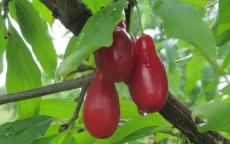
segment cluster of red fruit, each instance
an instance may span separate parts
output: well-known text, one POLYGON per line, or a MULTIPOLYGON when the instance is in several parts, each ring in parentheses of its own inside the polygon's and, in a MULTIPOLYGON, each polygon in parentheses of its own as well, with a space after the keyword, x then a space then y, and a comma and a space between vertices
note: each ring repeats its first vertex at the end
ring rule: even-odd
POLYGON ((131 96, 137 106, 139 111, 149 113, 159 111, 164 105, 167 99, 168 88, 165 70, 160 58, 157 53, 154 42, 150 36, 143 34, 136 42, 126 31, 126 26, 124 22, 120 22, 116 27, 113 33, 113 43, 110 47, 97 50, 94 55, 97 68, 96 73, 87 91, 83 109, 83 119, 86 127, 90 134, 98 138, 105 138, 111 136, 118 126, 120 116, 119 99, 114 83, 117 82, 124 82, 128 85, 131 96))

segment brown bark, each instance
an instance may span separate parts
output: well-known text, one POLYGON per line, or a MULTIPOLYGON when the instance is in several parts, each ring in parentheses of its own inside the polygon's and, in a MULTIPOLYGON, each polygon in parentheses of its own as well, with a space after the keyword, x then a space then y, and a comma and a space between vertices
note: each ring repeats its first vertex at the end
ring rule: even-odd
MULTIPOLYGON (((226 139, 219 134, 215 132, 211 132, 201 133, 197 131, 196 125, 192 118, 192 113, 190 109, 185 105, 179 101, 176 97, 170 94, 167 102, 165 106, 160 112, 161 115, 169 122, 175 127, 178 129, 185 135, 193 142, 196 144, 230 144, 230 141, 226 139)), ((201 120, 198 116, 196 119, 198 119, 196 121, 202 122, 202 118, 201 120)))
POLYGON ((81 0, 39 0, 48 7, 52 12, 54 17, 60 20, 66 28, 70 30, 76 35, 78 35, 88 18, 92 15, 91 12, 84 4, 81 0))

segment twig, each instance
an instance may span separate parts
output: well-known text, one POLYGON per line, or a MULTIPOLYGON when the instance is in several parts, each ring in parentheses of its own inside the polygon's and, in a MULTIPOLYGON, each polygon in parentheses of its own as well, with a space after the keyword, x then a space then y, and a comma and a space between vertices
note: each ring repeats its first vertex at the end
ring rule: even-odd
POLYGON ((77 68, 76 72, 83 72, 91 70, 92 70, 96 69, 92 67, 84 64, 82 64, 77 68))
POLYGON ((129 0, 129 3, 127 9, 125 9, 125 15, 126 19, 127 31, 129 31, 130 27, 131 18, 133 9, 134 7, 137 3, 137 1, 135 0, 129 0))
POLYGON ((69 73, 66 77, 68 77, 79 72, 83 72, 91 70, 92 70, 96 69, 92 67, 84 64, 81 64, 76 70, 69 73))
POLYGON ((67 123, 60 126, 59 132, 61 132, 68 129, 69 128, 73 125, 74 125, 75 121, 78 119, 81 108, 84 100, 85 94, 90 83, 89 81, 85 83, 82 87, 82 89, 79 97, 77 97, 77 102, 78 102, 76 106, 75 110, 71 118, 67 123))
POLYGON ((76 107, 75 112, 74 112, 72 117, 69 121, 69 123, 73 123, 79 116, 79 113, 84 100, 87 89, 90 83, 91 82, 88 82, 83 85, 85 86, 83 86, 79 97, 76 98, 78 99, 76 99, 78 103, 78 105, 76 107))
POLYGON ((1 1, 3 2, 3 18, 4 20, 8 18, 8 14, 9 10, 8 5, 9 7, 10 0, 5 0, 1 1))
POLYGON ((40 97, 47 95, 52 94, 69 90, 76 88, 78 88, 82 87, 85 83, 90 81, 92 77, 93 74, 90 74, 83 76, 79 78, 72 80, 70 80, 63 82, 51 85, 46 86, 39 88, 34 89, 22 92, 15 93, 9 94, 4 95, 0 96, 0 105, 12 102, 20 101, 33 98, 40 97))

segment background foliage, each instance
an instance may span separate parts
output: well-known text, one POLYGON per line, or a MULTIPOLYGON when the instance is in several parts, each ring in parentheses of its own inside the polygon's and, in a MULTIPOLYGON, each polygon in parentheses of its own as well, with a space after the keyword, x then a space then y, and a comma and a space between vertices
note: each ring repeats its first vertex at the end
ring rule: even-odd
MULTIPOLYGON (((169 90, 192 109, 194 117, 200 114, 205 120, 205 122, 197 127, 202 132, 212 130, 221 132, 225 136, 229 138, 230 128, 230 100, 229 96, 230 92, 229 78, 230 70, 230 0, 139 0, 138 4, 141 10, 141 15, 145 32, 151 35, 155 41, 160 55, 166 67, 169 83, 169 90)), ((38 87, 60 81, 58 78, 67 74, 76 68, 79 64, 84 63, 95 67, 92 56, 92 52, 96 49, 105 46, 109 46, 112 42, 112 31, 117 22, 124 18, 123 10, 127 3, 126 0, 120 0, 114 3, 109 0, 102 0, 98 1, 84 0, 84 3, 91 9, 94 14, 87 22, 78 37, 73 35, 65 49, 64 45, 65 53, 58 55, 54 46, 51 28, 55 21, 52 16, 50 11, 37 0, 14 0, 10 2, 9 11, 9 17, 10 21, 6 22, 0 16, 0 72, 3 72, 3 65, 7 65, 6 70, 6 84, 0 90, 1 94, 21 91, 38 87), (6 32, 10 35, 5 40, 6 32)), ((76 122, 76 126, 62 133, 58 133, 59 126, 67 121, 71 116, 76 104, 74 101, 75 97, 79 96, 79 90, 74 90, 41 98, 0 106, 0 144, 63 144, 98 144, 102 143, 109 144, 115 143, 142 144, 154 141, 159 144, 176 144, 178 141, 182 143, 187 140, 184 136, 157 113, 148 115, 143 117, 139 115, 134 104, 130 99, 126 86, 123 84, 117 84, 117 88, 119 92, 121 109, 121 115, 122 121, 116 133, 110 138, 103 140, 96 139, 90 136, 86 131, 80 132, 84 127, 81 116, 76 122)), ((130 32, 138 37, 140 32, 136 9, 135 8, 132 15, 130 32)), ((0 1, 0 10, 2 13, 2 1, 0 1)), ((67 34, 62 37, 66 37, 70 32, 66 30, 67 34)), ((74 75, 76 77, 86 73, 74 75)))

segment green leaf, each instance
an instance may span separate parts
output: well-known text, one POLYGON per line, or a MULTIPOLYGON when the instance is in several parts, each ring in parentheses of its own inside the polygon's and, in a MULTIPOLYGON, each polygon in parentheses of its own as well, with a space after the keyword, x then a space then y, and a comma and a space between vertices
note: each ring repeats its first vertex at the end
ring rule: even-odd
POLYGON ((230 35, 230 31, 229 33, 230 27, 230 11, 229 9, 230 5, 230 1, 228 0, 219 0, 219 8, 218 15, 216 19, 215 24, 213 26, 213 31, 216 37, 217 42, 218 46, 220 46, 224 44, 228 41, 229 41, 230 35))
POLYGON ((167 71, 168 73, 172 73, 175 68, 176 70, 176 64, 175 60, 177 56, 177 51, 175 47, 171 46, 167 43, 165 44, 166 46, 166 55, 167 67, 167 71))
POLYGON ((72 136, 72 131, 67 131, 63 133, 60 133, 60 134, 56 136, 57 137, 53 139, 50 143, 51 144, 76 144, 77 142, 73 135, 72 136))
POLYGON ((45 22, 39 15, 39 14, 30 2, 26 0, 15 0, 17 1, 13 1, 16 11, 17 21, 19 25, 23 35, 27 41, 31 44, 32 48, 33 51, 41 65, 43 69, 46 73, 49 76, 53 76, 55 69, 56 71, 57 60, 57 56, 53 45, 52 40, 48 32, 48 28, 45 22))
MULTIPOLYGON (((6 29, 4 24, 2 16, 0 16, 0 74, 3 70, 3 54, 5 50, 7 41, 6 42, 5 35, 6 29)), ((1 8, 1 4, 0 6, 1 8)))
POLYGON ((221 91, 225 94, 228 95, 230 95, 230 85, 225 86, 221 91))
POLYGON ((8 136, 4 137, 0 136, 0 144, 18 144, 16 138, 12 136, 8 136))
POLYGON ((190 60, 186 66, 186 80, 185 89, 185 93, 188 94, 192 91, 195 86, 197 81, 201 78, 201 72, 203 68, 206 61, 205 60, 203 57, 204 56, 199 55, 199 53, 194 52, 193 55, 192 59, 190 60))
MULTIPOLYGON (((111 137, 107 139, 103 140, 98 140, 95 144, 108 144, 122 143, 120 142, 124 143, 127 141, 123 141, 126 139, 129 140, 129 138, 133 136, 137 137, 142 136, 143 133, 141 133, 139 132, 144 130, 142 129, 149 129, 149 128, 156 132, 157 131, 163 128, 171 126, 158 114, 154 114, 145 117, 141 117, 141 116, 135 118, 129 121, 125 124, 116 130, 115 134, 111 137), (140 135, 135 135, 138 134, 140 135)), ((147 135, 149 134, 148 132, 147 135)))
POLYGON ((125 0, 119 0, 117 1, 112 3, 108 5, 104 8, 97 12, 96 14, 89 18, 78 37, 77 50, 65 59, 61 64, 58 70, 57 74, 60 76, 64 76, 66 75, 77 68, 87 56, 89 56, 92 52, 101 47, 107 47, 111 45, 112 43, 112 33, 115 26, 122 18, 122 14, 123 10, 126 5, 127 1, 125 0))
POLYGON ((97 1, 87 0, 83 0, 83 1, 93 13, 97 12, 100 8, 104 7, 113 0, 101 0, 97 1))
MULTIPOLYGON (((150 0, 141 0, 143 1, 139 1, 138 4, 141 12, 142 24, 143 28, 146 29, 153 29, 157 26, 156 19, 157 17, 154 15, 153 14, 152 8, 150 4, 150 0)), ((133 23, 137 23, 138 25, 138 19, 135 19, 135 16, 134 19, 135 20, 137 21, 133 21, 133 23)), ((132 16, 133 16, 136 10, 136 7, 133 11, 132 16)), ((137 30, 140 30, 140 26, 136 27, 139 29, 137 30)))
POLYGON ((181 3, 179 0, 157 0, 154 5, 154 9, 155 13, 161 17, 164 22, 166 33, 169 37, 177 38, 183 40, 192 44, 200 51, 209 62, 212 66, 212 67, 215 71, 220 72, 219 66, 216 61, 216 46, 214 37, 212 33, 211 33, 207 24, 203 22, 197 10, 193 7, 189 5, 181 3))
POLYGON ((230 18, 229 20, 230 15, 229 11, 230 13, 230 10, 228 8, 230 5, 230 1, 228 0, 220 0, 219 3, 219 14, 218 18, 219 24, 223 24, 230 23, 230 18))
POLYGON ((76 36, 72 36, 68 43, 66 50, 65 49, 64 59, 68 57, 70 55, 78 49, 76 49, 77 47, 78 37, 76 36))
POLYGON ((199 106, 194 109, 193 116, 200 115, 204 117, 206 122, 198 126, 198 130, 201 132, 210 131, 221 131, 225 132, 230 133, 230 116, 229 118, 230 112, 230 106, 228 103, 220 102, 210 102, 212 103, 207 103, 199 106))
POLYGON ((227 29, 229 29, 229 25, 228 25, 230 22, 229 17, 230 19, 229 9, 225 9, 228 8, 230 6, 230 2, 227 0, 220 0, 219 2, 219 6, 218 17, 217 21, 216 21, 218 25, 218 33, 220 33, 227 29))
MULTIPOLYGON (((163 127, 160 127, 163 125, 164 128, 169 126, 169 124, 158 114, 154 114, 146 117, 142 117, 139 115, 137 115, 130 120, 122 126, 116 130, 115 134, 110 138, 104 139, 103 140, 97 139, 93 137, 87 132, 75 133, 74 136, 80 144, 108 144, 123 143, 127 142, 131 140, 138 139, 138 138, 152 134, 163 127)), ((132 107, 129 109, 133 109, 132 107)), ((125 106, 128 107, 130 106, 125 106)))
POLYGON ((74 100, 74 98, 51 98, 49 99, 43 99, 41 102, 41 104, 40 113, 44 115, 48 115, 61 118, 66 118, 66 119, 70 118, 74 110, 76 103, 74 100), (64 110, 63 108, 64 106, 64 110))
POLYGON ((155 135, 153 134, 157 131, 155 126, 150 127, 152 126, 148 127, 146 127, 139 130, 131 134, 119 142, 119 143, 123 143, 136 140, 139 138, 146 137, 144 136, 155 135))
POLYGON ((223 70, 228 69, 229 73, 230 71, 230 51, 228 51, 227 55, 225 57, 221 67, 222 69, 223 70))
POLYGON ((38 0, 34 0, 32 1, 33 5, 40 14, 46 21, 47 22, 50 24, 52 23, 54 19, 52 15, 52 12, 45 6, 43 5, 45 4, 40 3, 42 2, 38 0))
POLYGON ((78 133, 74 133, 74 136, 75 138, 79 144, 93 144, 97 139, 93 137, 86 131, 84 132, 78 133))
POLYGON ((32 142, 32 144, 50 144, 50 142, 58 135, 52 135, 54 136, 45 137, 38 139, 32 142))
POLYGON ((176 63, 175 60, 177 56, 177 49, 175 47, 169 46, 167 45, 169 45, 167 42, 166 47, 166 64, 167 64, 166 68, 169 86, 169 88, 170 92, 176 95, 179 95, 180 87, 181 76, 181 72, 179 68, 178 68, 176 63))
POLYGON ((0 126, 0 143, 2 139, 3 140, 9 140, 9 138, 12 138, 11 142, 13 140, 17 141, 16 142, 16 144, 31 144, 31 142, 38 138, 42 137, 48 128, 53 119, 52 117, 46 116, 37 116, 26 119, 7 123, 6 123, 0 126))
POLYGON ((44 136, 45 137, 49 137, 53 136, 55 139, 56 136, 54 135, 57 135, 59 133, 60 125, 63 124, 63 121, 56 121, 51 125, 50 125, 44 136))
MULTIPOLYGON (((34 61, 30 52, 26 46, 22 39, 17 32, 13 27, 10 27, 10 32, 11 34, 9 38, 8 37, 8 42, 6 52, 7 65, 6 84, 7 92, 10 93, 26 90, 42 86, 41 85, 41 75, 39 70, 35 62, 34 61)), ((39 110, 40 101, 40 97, 35 99, 27 100, 21 102, 17 102, 17 107, 18 113, 20 118, 28 117, 29 116, 38 114, 39 110)))
POLYGON ((126 119, 134 118, 140 115, 138 114, 140 113, 138 113, 136 105, 132 102, 134 101, 129 100, 123 96, 119 96, 120 108, 121 114, 121 118, 126 119))
POLYGON ((181 70, 178 68, 176 66, 174 70, 173 68, 173 70, 169 75, 168 73, 168 77, 169 89, 171 93, 177 95, 177 96, 180 95, 180 90, 181 92, 180 88, 181 76, 181 70))
POLYGON ((200 8, 205 8, 205 6, 208 1, 209 0, 181 0, 184 2, 189 3, 200 8))
POLYGON ((211 68, 210 65, 205 65, 205 66, 202 72, 201 77, 202 87, 204 91, 205 96, 208 102, 209 101, 211 100, 214 99, 217 94, 217 88, 219 81, 219 77, 216 75, 215 74, 211 68))
POLYGON ((230 10, 228 9, 230 5, 230 1, 228 0, 220 0, 219 3, 219 11, 218 15, 219 13, 218 20, 219 24, 223 24, 230 23, 230 10))
POLYGON ((17 142, 23 144, 29 144, 36 139, 37 139, 43 136, 48 128, 52 120, 50 117, 48 117, 42 120, 38 123, 32 125, 27 129, 25 131, 21 132, 19 136, 17 136, 17 142))
POLYGON ((217 46, 221 46, 225 44, 229 41, 230 37, 230 29, 228 30, 227 30, 222 33, 218 36, 216 40, 217 44, 217 46))

